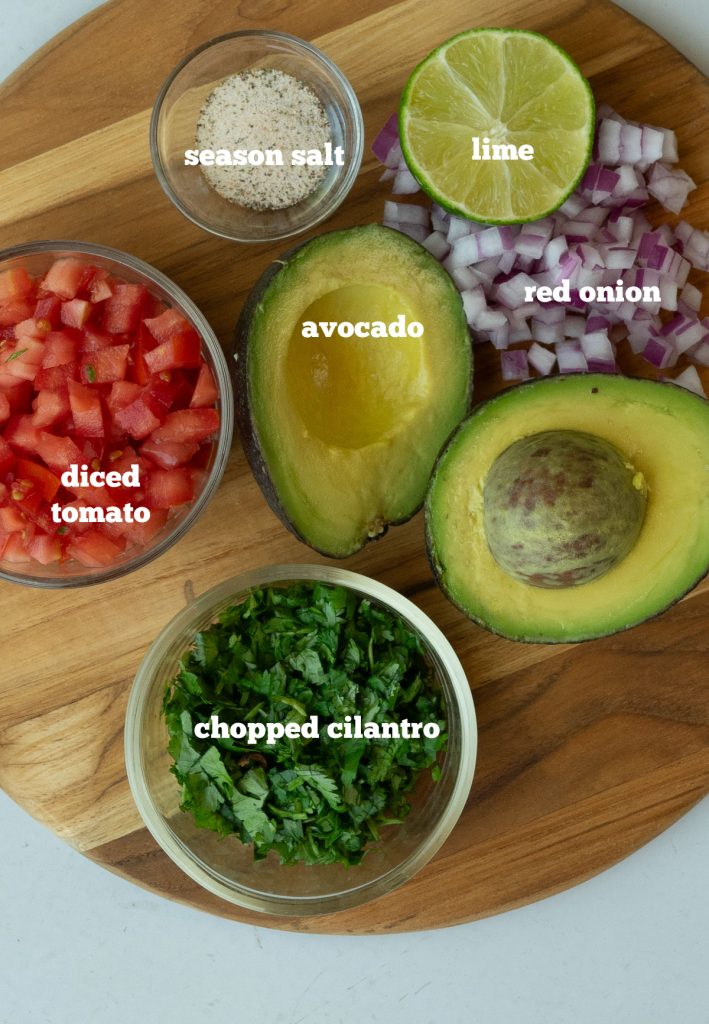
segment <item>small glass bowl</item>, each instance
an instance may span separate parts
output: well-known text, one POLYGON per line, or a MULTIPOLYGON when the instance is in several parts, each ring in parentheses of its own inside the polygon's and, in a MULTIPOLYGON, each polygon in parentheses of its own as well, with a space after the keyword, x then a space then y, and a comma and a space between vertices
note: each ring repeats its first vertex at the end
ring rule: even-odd
POLYGON ((222 36, 207 42, 187 56, 172 72, 161 89, 153 110, 150 129, 151 156, 157 177, 164 191, 180 212, 204 230, 236 242, 265 242, 288 238, 310 229, 332 215, 343 201, 354 183, 362 161, 364 137, 362 114, 355 94, 347 79, 327 56, 305 41, 284 33, 260 30, 248 30, 222 36), (231 75, 253 68, 276 68, 301 80, 316 93, 323 105, 330 123, 333 147, 344 147, 344 165, 330 167, 316 190, 296 205, 280 210, 257 211, 229 202, 209 185, 199 166, 185 166, 185 150, 196 148, 195 133, 199 114, 206 99, 220 81, 231 75))
POLYGON ((0 272, 22 265, 32 277, 43 275, 57 258, 71 257, 83 259, 125 281, 144 285, 150 293, 184 316, 201 337, 204 356, 214 376, 219 396, 217 404, 220 414, 219 434, 213 445, 202 490, 192 501, 171 515, 164 527, 145 547, 130 547, 110 566, 90 569, 74 561, 43 566, 35 562, 14 564, 0 559, 0 579, 42 588, 67 588, 107 582, 140 568, 165 552, 193 526, 217 490, 229 456, 233 434, 234 404, 230 374, 220 345, 206 318, 186 294, 158 270, 134 256, 102 245, 63 240, 26 243, 0 252, 0 272))
POLYGON ((472 784, 477 748, 477 729, 471 690, 460 662, 445 636, 418 607, 394 590, 374 580, 346 570, 316 565, 293 564, 265 567, 226 581, 205 593, 170 622, 153 643, 139 668, 129 697, 125 729, 125 756, 129 785, 143 821, 163 850, 184 872, 205 889, 227 901, 250 910, 282 916, 320 915, 358 906, 394 890, 417 872, 433 857, 453 829, 465 805, 472 784), (254 588, 313 580, 346 587, 399 615, 420 635, 445 701, 449 739, 438 782, 431 781, 430 772, 423 772, 410 796, 412 810, 402 823, 382 829, 381 839, 370 847, 361 863, 348 869, 341 865, 281 865, 275 852, 260 861, 254 861, 252 848, 233 836, 221 839, 211 830, 197 828, 190 813, 180 811, 180 786, 170 771, 172 761, 167 752, 168 736, 162 713, 164 690, 177 673, 179 660, 200 630, 211 624, 228 605, 245 600, 254 588))

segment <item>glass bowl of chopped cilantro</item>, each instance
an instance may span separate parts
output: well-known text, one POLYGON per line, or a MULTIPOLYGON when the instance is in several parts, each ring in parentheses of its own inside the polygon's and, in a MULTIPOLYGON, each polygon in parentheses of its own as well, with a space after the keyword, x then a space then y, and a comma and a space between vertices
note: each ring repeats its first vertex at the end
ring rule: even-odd
POLYGON ((439 629, 415 604, 382 583, 345 570, 315 565, 282 565, 257 569, 212 588, 174 618, 153 643, 136 675, 126 715, 125 748, 129 784, 142 818, 157 842, 179 867, 210 892, 245 908, 275 915, 316 915, 358 906, 400 886, 432 858, 452 830, 463 809, 471 787, 477 748, 476 720, 469 683, 454 650, 439 629))
POLYGON ((363 115, 351 84, 328 56, 306 41, 283 32, 246 29, 210 40, 185 57, 167 78, 155 102, 150 127, 151 156, 156 176, 165 194, 183 215, 208 232, 236 242, 265 242, 288 238, 310 229, 332 215, 352 189, 362 161, 364 138, 363 115))

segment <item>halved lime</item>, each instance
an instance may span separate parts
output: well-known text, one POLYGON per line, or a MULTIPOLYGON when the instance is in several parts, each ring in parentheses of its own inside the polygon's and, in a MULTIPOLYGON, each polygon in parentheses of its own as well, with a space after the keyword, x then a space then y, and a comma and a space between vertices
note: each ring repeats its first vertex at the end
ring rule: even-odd
POLYGON ((402 149, 410 169, 425 191, 446 209, 473 220, 491 223, 511 223, 535 220, 558 208, 578 184, 591 156, 596 111, 590 86, 570 57, 548 38, 532 31, 505 29, 474 29, 455 36, 432 52, 411 74, 402 97, 399 120, 402 149), (494 145, 533 146, 533 159, 473 160, 473 137, 479 138, 478 151, 484 153, 484 140, 489 140, 489 153, 494 145))

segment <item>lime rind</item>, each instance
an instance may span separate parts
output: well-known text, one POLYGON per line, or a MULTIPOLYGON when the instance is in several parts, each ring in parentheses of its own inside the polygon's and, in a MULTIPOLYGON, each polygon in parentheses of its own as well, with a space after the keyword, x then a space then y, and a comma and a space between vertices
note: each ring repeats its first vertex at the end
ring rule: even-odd
MULTIPOLYGON (((515 224, 541 219, 559 208, 579 184, 592 156, 595 124, 595 104, 591 88, 575 62, 562 48, 542 34, 523 29, 485 28, 464 31, 444 42, 415 67, 406 84, 399 107, 399 134, 406 163, 424 192, 448 212, 486 224, 515 224), (527 98, 529 80, 525 80, 525 92, 517 98, 518 106, 504 100, 516 94, 505 89, 492 90, 485 60, 476 67, 473 54, 467 65, 471 78, 485 84, 478 95, 460 73, 460 61, 452 66, 442 59, 459 42, 473 37, 487 36, 500 55, 506 37, 525 37, 538 47, 540 42, 560 59, 536 66, 536 77, 532 76, 532 94, 527 98), (475 134, 475 128, 486 129, 485 117, 506 117, 514 127, 507 137, 518 146, 555 131, 554 151, 545 158, 544 147, 535 146, 535 161, 488 161, 472 162, 454 135, 475 134), (426 109, 425 96, 417 96, 417 132, 437 137, 438 149, 434 166, 423 167, 414 154, 410 137, 410 100, 425 71, 438 63, 446 68, 460 87, 448 96, 449 107, 445 121, 440 118, 433 97, 426 109), (442 191, 433 171, 453 164, 461 169, 457 178, 466 182, 465 193, 460 199, 442 191), (529 205, 522 216, 509 208, 507 214, 499 214, 504 192, 529 205), (575 94, 568 103, 558 99, 564 77, 575 94), (556 90, 557 98, 553 113, 557 124, 551 128, 549 103, 556 90), (449 126, 448 138, 439 130, 444 123, 449 126)), ((494 51, 488 47, 488 59, 494 51)))

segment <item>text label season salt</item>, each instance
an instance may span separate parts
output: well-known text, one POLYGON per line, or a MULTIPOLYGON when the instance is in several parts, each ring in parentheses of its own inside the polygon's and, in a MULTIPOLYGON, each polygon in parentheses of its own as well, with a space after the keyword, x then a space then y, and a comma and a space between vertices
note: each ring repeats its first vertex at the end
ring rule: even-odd
MULTIPOLYGON (((185 158, 184 162, 186 166, 262 166, 282 166, 286 163, 281 149, 257 150, 204 150, 190 149, 185 151, 185 158)), ((323 167, 344 165, 344 148, 340 146, 334 147, 328 141, 323 151, 316 149, 310 150, 298 149, 291 151, 290 162, 292 166, 304 166, 323 167)))
POLYGON ((220 83, 208 96, 199 116, 195 139, 197 151, 264 153, 263 163, 246 160, 244 164, 215 162, 213 166, 200 162, 201 171, 212 188, 230 202, 261 211, 283 209, 296 205, 316 190, 325 177, 327 167, 322 163, 309 163, 306 156, 313 151, 324 153, 332 141, 330 124, 323 105, 312 88, 292 75, 275 68, 261 68, 232 75, 220 83), (306 153, 305 160, 267 162, 264 155, 269 152, 306 153))

